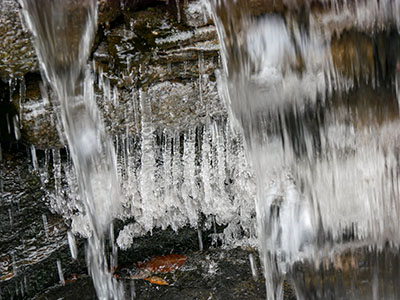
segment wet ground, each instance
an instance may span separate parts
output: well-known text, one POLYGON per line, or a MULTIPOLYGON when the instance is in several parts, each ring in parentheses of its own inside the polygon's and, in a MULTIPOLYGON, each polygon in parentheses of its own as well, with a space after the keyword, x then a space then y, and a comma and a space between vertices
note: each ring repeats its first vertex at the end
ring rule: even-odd
MULTIPOLYGON (((124 283, 127 299, 171 299, 169 300, 200 299, 265 299, 265 285, 263 277, 259 275, 257 280, 253 279, 249 261, 249 255, 251 251, 240 249, 228 250, 214 249, 201 252, 190 253, 186 255, 186 261, 183 266, 173 272, 155 274, 151 277, 167 285, 161 285, 150 282, 144 279, 121 279, 124 283)), ((36 299, 75 299, 79 296, 80 299, 95 299, 94 292, 90 279, 85 275, 63 286, 60 285, 48 290, 43 294, 36 299)))

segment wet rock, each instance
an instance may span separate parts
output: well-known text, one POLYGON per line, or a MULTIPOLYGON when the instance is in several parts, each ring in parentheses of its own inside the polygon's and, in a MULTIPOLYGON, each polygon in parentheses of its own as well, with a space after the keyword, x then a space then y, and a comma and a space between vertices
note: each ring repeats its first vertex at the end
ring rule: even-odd
POLYGON ((183 17, 183 21, 186 26, 193 27, 200 27, 213 24, 212 19, 204 10, 202 1, 194 0, 196 1, 190 1, 186 2, 186 0, 182 9, 184 18, 183 17))
MULTIPOLYGON (((141 279, 137 280, 122 279, 125 285, 125 292, 126 298, 131 298, 134 292, 135 298, 142 299, 174 299, 178 300, 201 299, 243 299, 265 299, 265 282, 261 277, 257 280, 253 280, 249 260, 249 254, 254 252, 250 250, 246 250, 238 248, 232 250, 212 249, 202 252, 193 252, 186 255, 186 261, 184 265, 175 272, 164 274, 159 274, 160 278, 166 281, 168 285, 157 285, 141 279)), ((75 282, 71 282, 64 287, 59 286, 47 291, 46 293, 38 297, 38 299, 56 299, 61 296, 67 299, 73 299, 71 296, 76 294, 77 289, 84 299, 91 299, 94 293, 88 278, 83 276, 75 282)), ((285 299, 294 299, 285 294, 285 299)), ((257 268, 261 265, 257 261, 257 268)))
POLYGON ((28 72, 37 71, 38 69, 38 65, 34 49, 31 43, 31 35, 22 25, 19 16, 19 8, 17 1, 9 0, 2 0, 0 3, 0 66, 0 78, 7 81, 11 78, 21 77, 28 72))
MULTIPOLYGON (((0 163, 1 184, 0 195, 0 295, 1 299, 31 299, 39 291, 46 289, 59 281, 56 262, 60 260, 66 276, 70 276, 72 267, 75 272, 83 272, 85 268, 82 243, 78 241, 80 255, 78 261, 74 262, 70 258, 68 243, 66 237, 66 227, 62 217, 49 211, 46 201, 50 200, 41 188, 42 182, 47 180, 33 166, 29 160, 26 149, 22 147, 18 148, 16 144, 9 146, 2 145, 3 149, 3 159, 0 163), (44 215, 47 223, 43 222, 44 215)), ((37 153, 40 159, 42 154, 37 153)))
MULTIPOLYGON (((132 135, 139 134, 141 126, 141 110, 136 111, 133 117, 126 117, 126 107, 140 108, 137 90, 141 87, 151 101, 151 119, 156 127, 180 129, 202 123, 211 111, 216 115, 226 114, 218 96, 214 72, 218 63, 218 46, 215 27, 210 25, 194 29, 178 25, 169 14, 167 7, 156 7, 149 10, 125 12, 125 22, 104 31, 104 37, 99 43, 92 56, 98 72, 103 74, 108 86, 99 86, 97 90, 99 97, 98 103, 111 134, 113 135, 125 133, 127 128, 132 135), (109 101, 103 98, 109 90, 117 92, 116 101, 109 101)), ((19 113, 24 142, 33 144, 40 149, 63 147, 63 143, 58 136, 57 121, 54 111, 57 102, 53 94, 46 89, 40 88, 43 84, 38 74, 28 73, 13 95, 13 102, 19 113)))
POLYGON ((40 149, 62 148, 64 144, 62 139, 60 139, 56 114, 55 113, 56 104, 57 102, 53 93, 47 87, 46 89, 39 74, 35 73, 30 73, 25 76, 24 81, 20 81, 18 87, 12 96, 14 107, 18 108, 19 123, 21 127, 21 137, 23 142, 34 145, 40 149))
POLYGON ((169 1, 165 0, 121 0, 121 5, 125 11, 133 11, 142 10, 149 7, 153 7, 161 4, 165 4, 169 1))
POLYGON ((120 16, 122 12, 121 9, 121 5, 120 0, 98 0, 98 23, 101 24, 109 23, 113 21, 119 16, 120 16))
MULTIPOLYGON (((128 128, 131 134, 137 134, 141 127, 141 112, 136 112, 134 117, 126 118, 126 107, 135 107, 138 89, 142 89, 151 100, 152 119, 157 127, 172 128, 186 128, 195 124, 200 124, 211 111, 217 114, 226 114, 216 91, 215 70, 219 68, 219 47, 215 29, 209 16, 205 17, 202 11, 202 4, 198 1, 168 1, 140 1, 99 0, 99 20, 100 26, 91 58, 95 63, 97 71, 103 74, 109 83, 109 89, 118 93, 117 102, 98 101, 104 117, 112 134, 119 134, 128 128), (156 88, 161 90, 155 93, 156 88)), ((239 2, 237 9, 221 9, 222 19, 233 18, 238 21, 244 12, 254 15, 273 13, 297 20, 301 26, 310 26, 310 17, 303 11, 312 12, 314 25, 322 30, 330 42, 333 62, 339 74, 350 79, 357 78, 370 81, 377 76, 386 81, 392 80, 396 73, 397 59, 393 53, 398 53, 397 46, 398 35, 390 28, 378 33, 360 31, 360 25, 353 31, 351 19, 352 5, 341 15, 332 12, 329 5, 321 6, 319 1, 281 1, 256 0, 246 3, 239 2), (347 20, 341 23, 336 20, 347 20)), ((7 79, 11 76, 21 76, 25 74, 26 95, 14 95, 14 108, 20 120, 22 139, 27 143, 32 143, 41 148, 63 147, 63 143, 58 136, 57 121, 54 112, 54 101, 40 95, 40 80, 30 75, 37 67, 28 34, 23 30, 18 18, 18 7, 14 1, 7 0, 1 3, 12 14, 3 14, 0 20, 0 34, 6 34, 7 43, 0 45, 7 54, 6 60, 0 61, 0 75, 7 79), (14 48, 19 51, 25 50, 28 56, 14 52, 14 48), (19 28, 17 32, 9 31, 11 27, 19 28)), ((228 28, 227 33, 228 39, 230 30, 241 30, 241 23, 237 21, 238 28, 228 28)), ((98 87, 99 100, 104 92, 104 88, 98 87)), ((301 57, 298 69, 301 71, 301 57)), ((23 80, 20 86, 24 86, 23 80)))

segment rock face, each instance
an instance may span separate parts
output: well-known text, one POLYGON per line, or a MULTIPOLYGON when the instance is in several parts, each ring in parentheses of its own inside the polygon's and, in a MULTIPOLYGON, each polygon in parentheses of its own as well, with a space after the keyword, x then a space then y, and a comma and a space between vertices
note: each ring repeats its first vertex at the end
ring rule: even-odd
MULTIPOLYGON (((140 118, 129 124, 124 119, 123 113, 128 103, 132 103, 132 93, 137 89, 148 90, 147 96, 151 98, 152 121, 159 126, 186 127, 195 123, 201 124, 210 110, 215 114, 227 114, 217 97, 214 71, 219 67, 218 46, 215 29, 209 17, 205 17, 199 2, 99 0, 99 28, 92 57, 98 71, 102 70, 111 90, 118 91, 118 102, 110 105, 104 101, 100 103, 105 119, 114 135, 129 128, 132 134, 137 134, 136 130, 140 128, 140 118)), ((246 10, 249 14, 258 15, 272 12, 296 19, 301 24, 310 21, 297 11, 303 10, 311 11, 314 19, 327 32, 335 32, 330 40, 333 62, 339 72, 347 77, 360 76, 370 81, 378 72, 381 77, 393 77, 398 59, 392 55, 398 47, 398 36, 389 28, 385 29, 382 34, 369 31, 368 26, 353 26, 346 16, 355 9, 350 5, 340 18, 345 22, 337 23, 338 16, 330 14, 329 5, 321 6, 320 1, 265 1, 253 0, 237 10, 229 10, 229 18, 236 18, 235 26, 241 26, 240 17, 246 10), (390 38, 390 48, 386 47, 390 38)), ((56 118, 53 114, 53 101, 48 101, 41 96, 39 76, 30 75, 39 71, 29 34, 23 27, 19 19, 18 6, 15 1, 6 0, 1 2, 0 29, 0 36, 4 42, 0 46, 0 77, 6 82, 13 78, 24 78, 18 81, 13 92, 14 110, 19 112, 23 140, 40 148, 62 147, 63 142, 58 136, 56 118)), ((100 92, 104 92, 104 87, 100 87, 100 92)))
MULTIPOLYGON (((204 15, 201 4, 196 1, 151 1, 99 0, 99 26, 91 58, 98 74, 102 74, 105 85, 98 87, 99 104, 112 135, 128 131, 134 136, 141 127, 141 111, 138 107, 134 118, 126 118, 126 106, 133 107, 139 90, 145 92, 151 103, 151 120, 156 127, 179 129, 191 127, 196 124, 202 124, 211 114, 215 116, 226 115, 226 110, 218 97, 214 71, 220 68, 216 30, 208 16, 204 15), (104 93, 111 92, 117 101, 105 101, 104 93)), ((254 0, 238 5, 236 9, 221 6, 221 20, 235 19, 233 28, 225 27, 228 40, 231 30, 239 31, 246 26, 240 21, 244 14, 259 16, 268 13, 278 14, 289 20, 295 20, 300 27, 315 26, 321 28, 330 43, 333 63, 338 74, 347 78, 360 78, 370 82, 376 80, 392 80, 396 72, 400 45, 398 34, 391 26, 397 22, 394 12, 390 13, 381 8, 375 10, 372 15, 363 13, 364 7, 360 5, 357 9, 351 4, 346 4, 343 9, 333 14, 329 1, 283 1, 254 0), (350 21, 353 14, 364 17, 355 22, 350 21), (368 19, 377 19, 381 23, 373 25, 368 19), (373 26, 378 26, 378 30, 373 30, 373 26)), ((3 42, 0 46, 0 77, 3 82, 12 82, 9 89, 12 93, 1 101, 6 102, 10 96, 13 100, 13 106, 8 105, 9 115, 18 115, 22 140, 43 149, 63 147, 63 139, 59 137, 56 117, 53 113, 56 103, 50 94, 47 98, 43 96, 37 61, 29 35, 20 22, 17 2, 10 0, 0 2, 0 37, 3 42)), ((301 70, 301 58, 299 58, 299 70, 301 70)))
POLYGON ((0 78, 7 82, 11 78, 23 77, 28 72, 38 72, 38 66, 35 52, 31 43, 30 36, 27 30, 23 27, 19 17, 18 5, 16 1, 10 0, 4 0, 0 2, 0 78))
MULTIPOLYGON (((99 1, 99 27, 92 55, 96 70, 102 76, 104 84, 98 86, 99 98, 103 99, 99 103, 112 135, 125 132, 128 127, 134 136, 141 127, 141 111, 137 112, 135 120, 125 121, 126 105, 133 105, 133 94, 141 88, 151 100, 152 121, 159 126, 185 127, 202 123, 207 115, 205 109, 211 107, 214 115, 226 113, 218 99, 214 71, 218 64, 218 46, 215 29, 203 16, 199 5, 186 4, 178 5, 172 0, 168 5, 163 1, 99 1), (112 103, 104 101, 104 93, 118 93, 117 101, 112 103)), ((10 96, 18 113, 23 141, 42 149, 63 147, 63 142, 58 133, 56 116, 53 112, 57 105, 50 90, 47 97, 43 91, 48 90, 40 79, 36 60, 29 35, 22 27, 18 14, 18 7, 12 0, 2 3, 13 13, 2 16, 3 23, 0 23, 0 30, 14 39, 4 46, 9 47, 3 51, 7 56, 6 60, 1 61, 0 71, 3 81, 7 82, 12 77, 19 78, 15 83, 10 96), (16 24, 15 31, 8 33, 9 24, 16 24), (28 50, 21 56, 16 50, 28 50), (24 42, 24 47, 18 45, 24 42)))

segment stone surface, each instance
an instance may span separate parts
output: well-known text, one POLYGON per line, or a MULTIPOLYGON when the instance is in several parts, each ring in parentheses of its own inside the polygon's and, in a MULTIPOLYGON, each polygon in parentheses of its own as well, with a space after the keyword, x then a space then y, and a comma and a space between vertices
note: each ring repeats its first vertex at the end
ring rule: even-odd
POLYGON ((16 1, 10 0, 2 0, 0 4, 0 78, 7 81, 11 78, 16 78, 24 76, 27 72, 38 72, 38 65, 35 53, 30 38, 30 34, 22 25, 19 16, 19 7, 16 1))
POLYGON ((118 17, 120 16, 122 12, 121 9, 121 5, 120 0, 98 0, 98 23, 101 25, 112 22, 113 21, 118 17))
MULTIPOLYGON (((99 28, 91 57, 98 73, 102 73, 109 85, 108 91, 101 85, 97 89, 101 111, 112 135, 119 134, 129 129, 131 135, 139 134, 141 126, 141 113, 137 95, 140 88, 149 98, 151 103, 151 119, 156 127, 177 129, 202 124, 208 115, 226 115, 226 111, 218 96, 215 78, 215 70, 220 68, 216 30, 209 17, 203 15, 201 3, 194 1, 158 1, 141 1, 99 0, 99 28), (118 94, 116 103, 99 99, 110 91, 118 94), (137 108, 133 116, 126 118, 126 108, 137 108)), ((399 37, 395 30, 388 28, 374 33, 366 26, 366 31, 360 31, 362 26, 351 22, 352 5, 341 15, 333 14, 328 5, 321 6, 319 1, 283 1, 253 0, 246 4, 241 3, 236 9, 222 10, 221 15, 237 20, 246 9, 249 14, 257 15, 274 12, 288 18, 295 18, 299 24, 308 24, 308 13, 299 13, 303 10, 312 12, 315 26, 323 31, 330 39, 332 60, 337 71, 341 76, 370 81, 377 76, 381 80, 391 80, 397 71, 399 37)), ((50 95, 48 100, 41 95, 40 83, 35 56, 27 33, 23 30, 19 20, 17 3, 7 0, 1 3, 9 13, 0 16, 0 33, 6 42, 0 45, 0 52, 6 58, 0 61, 0 75, 6 83, 11 76, 18 77, 27 76, 19 81, 14 81, 11 96, 14 105, 4 104, 8 115, 19 117, 22 140, 43 149, 64 147, 57 129, 57 120, 54 111, 56 101, 50 95)), ((4 122, 2 132, 8 131, 4 122)), ((1 89, 6 90, 8 85, 1 85, 1 89)))
POLYGON ((59 281, 58 277, 56 261, 60 260, 65 273, 69 276, 72 268, 76 272, 83 272, 85 268, 83 252, 81 242, 79 261, 73 262, 70 257, 68 243, 66 237, 66 225, 61 217, 48 210, 48 203, 49 199, 42 188, 42 182, 50 179, 39 176, 39 174, 33 167, 28 156, 28 149, 15 145, 3 146, 3 158, 0 162, 0 176, 1 180, 0 201, 0 295, 1 299, 30 299, 39 291, 45 289, 59 281), (44 215, 47 223, 47 234, 45 228, 44 215))
MULTIPOLYGON (((136 106, 138 88, 142 89, 150 100, 152 114, 151 119, 157 127, 184 128, 203 123, 211 107, 214 115, 226 114, 217 94, 214 72, 218 63, 218 49, 215 28, 209 25, 198 28, 188 27, 178 23, 170 13, 166 5, 139 11, 132 9, 123 10, 123 18, 112 26, 98 31, 97 43, 93 55, 97 70, 102 74, 110 86, 99 86, 97 90, 99 95, 99 104, 105 120, 112 134, 120 134, 129 128, 132 135, 137 134, 141 127, 141 110, 135 111, 135 118, 126 118, 126 108, 136 106), (118 93, 117 102, 104 101, 104 93, 116 90, 118 93), (198 100, 201 91, 202 102, 198 100)), ((41 149, 62 147, 63 143, 58 134, 56 117, 54 111, 57 102, 49 91, 43 98, 43 85, 38 75, 28 74, 17 86, 11 97, 20 117, 23 141, 30 143, 41 149)), ((106 2, 102 5, 115 5, 115 2, 106 2)))

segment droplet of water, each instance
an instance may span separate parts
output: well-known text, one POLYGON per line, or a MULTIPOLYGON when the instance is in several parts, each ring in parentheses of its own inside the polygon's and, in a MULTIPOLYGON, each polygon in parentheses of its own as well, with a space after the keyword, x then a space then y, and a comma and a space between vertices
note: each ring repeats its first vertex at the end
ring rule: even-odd
POLYGON ((70 251, 72 259, 77 259, 78 252, 76 243, 75 238, 71 231, 68 231, 67 233, 67 237, 70 251))

